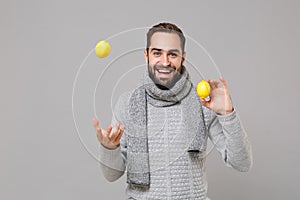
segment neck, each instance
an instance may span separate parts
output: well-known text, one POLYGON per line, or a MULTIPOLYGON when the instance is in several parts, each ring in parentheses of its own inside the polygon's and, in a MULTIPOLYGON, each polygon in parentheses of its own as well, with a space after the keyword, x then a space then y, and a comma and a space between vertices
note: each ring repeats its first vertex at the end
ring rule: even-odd
POLYGON ((171 89, 167 87, 159 84, 155 84, 159 89, 164 90, 168 90, 171 89))

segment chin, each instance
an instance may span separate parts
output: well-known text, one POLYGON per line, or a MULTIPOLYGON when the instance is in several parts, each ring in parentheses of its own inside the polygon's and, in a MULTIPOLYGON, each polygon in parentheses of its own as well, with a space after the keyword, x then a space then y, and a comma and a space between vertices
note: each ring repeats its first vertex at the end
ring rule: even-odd
POLYGON ((172 80, 164 81, 156 80, 155 83, 160 89, 170 89, 174 86, 175 82, 172 80))

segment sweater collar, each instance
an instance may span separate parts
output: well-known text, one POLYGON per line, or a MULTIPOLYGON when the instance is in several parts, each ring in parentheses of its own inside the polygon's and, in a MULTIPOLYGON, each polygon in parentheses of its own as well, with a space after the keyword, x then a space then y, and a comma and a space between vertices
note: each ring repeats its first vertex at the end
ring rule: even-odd
POLYGON ((144 82, 143 84, 145 88, 148 98, 148 102, 152 105, 157 107, 161 107, 173 105, 179 102, 185 97, 188 95, 192 87, 192 84, 188 73, 184 66, 182 66, 182 71, 181 76, 177 82, 175 83, 173 87, 167 90, 164 90, 158 87, 149 76, 148 71, 146 73, 144 77, 144 82))

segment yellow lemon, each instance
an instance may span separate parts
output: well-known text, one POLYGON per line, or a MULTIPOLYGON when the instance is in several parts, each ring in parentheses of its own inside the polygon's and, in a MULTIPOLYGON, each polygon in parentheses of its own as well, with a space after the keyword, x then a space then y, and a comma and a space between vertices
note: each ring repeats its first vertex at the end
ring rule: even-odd
POLYGON ((208 82, 204 80, 202 80, 202 81, 198 83, 196 87, 196 91, 199 97, 203 99, 204 99, 209 96, 210 92, 210 86, 208 82))
POLYGON ((95 51, 96 55, 100 58, 103 58, 109 55, 110 53, 110 45, 107 41, 103 40, 102 40, 98 42, 95 47, 95 51))

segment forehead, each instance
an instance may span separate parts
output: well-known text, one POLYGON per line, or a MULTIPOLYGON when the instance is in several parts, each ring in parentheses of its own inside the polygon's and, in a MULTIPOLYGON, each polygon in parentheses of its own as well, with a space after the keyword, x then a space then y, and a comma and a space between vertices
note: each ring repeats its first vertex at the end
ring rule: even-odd
POLYGON ((166 50, 174 49, 178 49, 181 53, 181 44, 180 37, 175 33, 157 32, 152 35, 151 40, 150 48, 156 48, 166 50))

